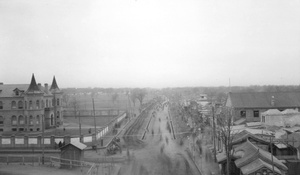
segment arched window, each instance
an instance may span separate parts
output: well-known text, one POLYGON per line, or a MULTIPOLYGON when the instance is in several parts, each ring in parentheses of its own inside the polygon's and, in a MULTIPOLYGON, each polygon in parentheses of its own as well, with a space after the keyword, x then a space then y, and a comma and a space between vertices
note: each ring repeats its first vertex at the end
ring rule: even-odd
POLYGON ((0 125, 3 125, 4 124, 4 120, 3 116, 0 116, 0 125))
POLYGON ((57 111, 57 118, 60 118, 60 113, 61 112, 57 111))
POLYGON ((46 99, 46 107, 49 107, 48 99, 46 99))
POLYGON ((25 124, 25 120, 23 116, 21 114, 18 119, 19 126, 20 125, 24 125, 25 124))
POLYGON ((57 100, 57 106, 61 105, 60 104, 60 100, 58 98, 57 100))
POLYGON ((0 101, 0 109, 3 109, 3 103, 4 102, 0 101))
POLYGON ((32 125, 33 125, 33 116, 29 116, 29 124, 32 125))
POLYGON ((54 118, 52 113, 51 116, 50 125, 53 126, 54 124, 54 118))
POLYGON ((12 116, 11 121, 12 125, 17 125, 17 117, 16 116, 12 116))
POLYGON ((36 120, 36 124, 39 125, 40 123, 40 117, 41 116, 37 115, 36 120))
POLYGON ((39 109, 40 107, 40 103, 38 99, 36 102, 36 109, 39 109))
POLYGON ((33 107, 32 101, 30 99, 29 104, 29 109, 32 109, 33 107))
POLYGON ((18 103, 18 109, 23 109, 23 103, 24 102, 20 101, 18 103))
POLYGON ((25 109, 27 109, 27 101, 25 101, 25 109))
POLYGON ((12 109, 16 108, 16 102, 14 101, 12 101, 11 106, 11 108, 14 108, 12 109))

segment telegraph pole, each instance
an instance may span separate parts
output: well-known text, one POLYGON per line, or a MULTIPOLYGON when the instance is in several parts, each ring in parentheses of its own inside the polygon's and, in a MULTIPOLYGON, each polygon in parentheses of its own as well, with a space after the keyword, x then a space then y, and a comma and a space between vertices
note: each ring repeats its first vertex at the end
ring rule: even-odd
POLYGON ((212 110, 213 124, 213 138, 214 152, 214 158, 215 162, 217 162, 216 153, 216 145, 215 140, 216 136, 214 135, 216 135, 215 120, 215 114, 214 110, 215 112, 214 105, 212 102, 212 110))
MULTIPOLYGON (((81 123, 80 110, 79 112, 79 116, 78 114, 79 122, 79 142, 83 141, 81 139, 81 123)), ((76 117, 77 110, 75 113, 75 119, 76 117)))
MULTIPOLYGON (((94 98, 95 97, 92 97, 93 107, 94 123, 95 137, 95 142, 97 142, 97 137, 96 134, 97 136, 96 124, 95 111, 94 98)), ((96 147, 96 151, 97 153, 97 149, 96 147)))
POLYGON ((45 129, 44 120, 44 115, 42 115, 42 143, 41 141, 42 145, 42 163, 44 166, 44 156, 45 152, 44 143, 44 127, 45 129))

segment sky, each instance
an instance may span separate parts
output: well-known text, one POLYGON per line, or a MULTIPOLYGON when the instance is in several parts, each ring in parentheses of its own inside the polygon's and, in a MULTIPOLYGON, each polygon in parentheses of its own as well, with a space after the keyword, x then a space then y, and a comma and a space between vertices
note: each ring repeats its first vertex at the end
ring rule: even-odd
POLYGON ((38 83, 51 83, 54 75, 60 88, 75 87, 79 88, 86 87, 149 87, 153 88, 199 86, 228 86, 230 81, 232 86, 265 85, 300 85, 300 0, 162 0, 0 0, 0 82, 7 84, 29 84, 33 72, 38 83))

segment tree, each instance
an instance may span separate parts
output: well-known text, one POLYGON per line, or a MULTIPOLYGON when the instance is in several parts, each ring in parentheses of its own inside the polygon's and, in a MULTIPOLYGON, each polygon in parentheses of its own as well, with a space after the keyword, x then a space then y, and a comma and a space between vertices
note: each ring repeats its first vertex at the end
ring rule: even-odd
POLYGON ((66 93, 64 93, 62 97, 63 102, 65 103, 65 107, 69 106, 68 105, 69 99, 70 98, 68 94, 66 93))
POLYGON ((130 94, 130 98, 133 103, 134 107, 135 106, 135 102, 137 97, 136 98, 136 93, 133 89, 132 92, 130 94))
POLYGON ((139 101, 141 106, 142 106, 143 102, 144 99, 147 94, 147 93, 146 89, 136 89, 136 97, 139 101))
POLYGON ((118 93, 114 93, 113 95, 112 93, 112 98, 111 96, 113 104, 116 104, 114 103, 118 100, 119 96, 118 93))
POLYGON ((231 108, 223 107, 220 116, 217 117, 217 121, 218 129, 220 135, 220 139, 221 139, 224 145, 225 149, 226 157, 227 161, 226 172, 227 175, 230 175, 230 169, 231 159, 234 151, 232 146, 232 142, 234 138, 235 134, 232 129, 233 116, 232 115, 232 109, 231 108))

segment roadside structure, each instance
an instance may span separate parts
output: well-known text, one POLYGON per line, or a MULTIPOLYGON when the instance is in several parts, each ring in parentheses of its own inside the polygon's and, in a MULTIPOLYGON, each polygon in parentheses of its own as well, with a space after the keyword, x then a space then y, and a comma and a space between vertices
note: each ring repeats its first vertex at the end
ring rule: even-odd
POLYGON ((49 89, 47 82, 43 87, 40 83, 37 84, 33 73, 30 84, 0 84, 0 132, 7 131, 16 131, 20 132, 35 131, 42 131, 44 122, 45 129, 52 128, 63 124, 62 92, 59 88, 56 81, 55 76, 49 89))
POLYGON ((226 107, 233 109, 233 113, 235 124, 240 124, 250 122, 257 122, 261 121, 261 114, 266 111, 270 109, 277 109, 281 111, 288 109, 294 109, 299 111, 300 107, 300 92, 251 92, 241 93, 229 92, 226 103, 226 107))

